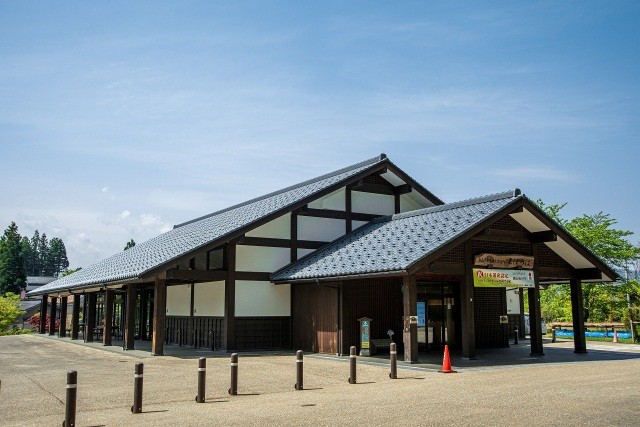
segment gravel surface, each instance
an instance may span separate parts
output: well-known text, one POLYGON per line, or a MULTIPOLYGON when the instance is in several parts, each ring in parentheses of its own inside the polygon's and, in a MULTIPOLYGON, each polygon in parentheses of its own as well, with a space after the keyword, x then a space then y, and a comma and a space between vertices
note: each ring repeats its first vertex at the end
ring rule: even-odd
POLYGON ((289 355, 239 356, 239 396, 229 396, 229 358, 213 357, 207 360, 207 403, 196 404, 197 361, 193 358, 163 357, 147 357, 143 354, 115 352, 36 335, 0 337, 0 426, 60 425, 64 418, 66 371, 73 369, 78 370, 78 402, 77 425, 172 425, 189 426, 216 425, 343 425, 348 424, 459 425, 640 425, 640 349, 633 347, 597 347, 602 351, 617 357, 581 359, 559 363, 512 363, 479 369, 461 368, 457 374, 439 374, 435 370, 399 367, 399 380, 390 380, 386 365, 358 363, 358 384, 348 384, 349 368, 346 359, 306 356, 304 366, 304 391, 295 391, 295 356, 289 355), (141 361, 145 364, 143 414, 131 414, 134 364, 141 361))

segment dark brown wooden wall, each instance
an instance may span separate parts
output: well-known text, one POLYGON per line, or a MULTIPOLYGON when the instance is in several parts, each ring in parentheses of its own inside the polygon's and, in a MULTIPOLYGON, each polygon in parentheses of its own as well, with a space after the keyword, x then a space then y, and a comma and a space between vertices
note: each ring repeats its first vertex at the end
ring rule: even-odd
POLYGON ((394 341, 402 343, 402 278, 390 279, 374 279, 345 282, 342 286, 343 316, 343 331, 342 354, 349 354, 349 347, 355 345, 360 351, 359 334, 359 323, 357 319, 364 317, 372 318, 371 327, 371 339, 388 338, 387 332, 390 328, 395 332, 394 341))
POLYGON ((509 324, 500 324, 500 315, 507 315, 506 308, 506 292, 504 288, 481 288, 475 287, 474 292, 475 335, 477 348, 485 348, 508 347, 508 342, 509 324))
POLYGON ((333 354, 337 353, 338 345, 337 327, 338 323, 338 292, 335 283, 332 287, 316 284, 301 284, 295 285, 295 292, 292 292, 292 339, 294 349, 306 351, 333 354))

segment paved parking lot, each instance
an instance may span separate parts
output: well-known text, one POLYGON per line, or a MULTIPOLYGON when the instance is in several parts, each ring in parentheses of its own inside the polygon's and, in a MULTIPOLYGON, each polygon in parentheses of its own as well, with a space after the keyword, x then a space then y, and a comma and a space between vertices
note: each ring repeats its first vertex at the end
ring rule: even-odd
POLYGON ((207 404, 195 404, 197 353, 153 358, 142 352, 106 351, 102 348, 34 335, 0 337, 0 425, 60 425, 64 417, 65 382, 67 370, 78 370, 78 425, 322 425, 368 424, 451 425, 638 425, 640 418, 640 349, 636 346, 589 345, 589 355, 571 357, 570 343, 560 343, 545 347, 549 360, 526 360, 526 346, 496 353, 503 362, 495 365, 485 363, 492 353, 485 354, 475 366, 461 366, 457 374, 440 374, 426 365, 409 369, 400 366, 398 380, 390 380, 385 362, 358 365, 358 385, 348 385, 348 363, 343 359, 309 356, 305 358, 305 391, 295 391, 295 362, 293 354, 252 356, 240 354, 239 396, 229 396, 229 361, 227 357, 212 357, 207 360, 207 404), (133 397, 133 368, 138 360, 145 363, 143 414, 130 413, 133 397))

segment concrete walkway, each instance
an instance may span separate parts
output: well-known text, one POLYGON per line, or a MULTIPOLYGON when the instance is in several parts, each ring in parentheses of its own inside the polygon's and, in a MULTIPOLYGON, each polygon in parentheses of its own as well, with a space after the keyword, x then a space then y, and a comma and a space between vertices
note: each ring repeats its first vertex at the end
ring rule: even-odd
POLYGON ((429 364, 400 367, 398 380, 390 380, 385 359, 359 358, 357 385, 348 384, 348 363, 343 359, 312 355, 305 356, 305 391, 294 391, 295 363, 293 354, 240 355, 239 396, 229 396, 229 355, 207 358, 207 404, 195 404, 197 364, 193 358, 203 355, 179 347, 167 349, 182 352, 179 356, 152 357, 144 351, 124 352, 116 346, 105 351, 101 344, 76 344, 68 340, 35 335, 0 337, 0 425, 60 425, 64 417, 66 371, 73 369, 78 371, 78 404, 77 425, 170 425, 191 426, 214 425, 340 425, 353 424, 382 425, 394 424, 415 425, 638 425, 640 396, 640 349, 626 345, 588 344, 588 355, 573 355, 571 342, 548 344, 543 359, 529 360, 527 346, 480 353, 472 366, 454 365, 458 374, 439 374, 429 364), (143 414, 131 414, 134 364, 140 360, 145 364, 143 414), (491 358, 493 365, 485 364, 491 358))

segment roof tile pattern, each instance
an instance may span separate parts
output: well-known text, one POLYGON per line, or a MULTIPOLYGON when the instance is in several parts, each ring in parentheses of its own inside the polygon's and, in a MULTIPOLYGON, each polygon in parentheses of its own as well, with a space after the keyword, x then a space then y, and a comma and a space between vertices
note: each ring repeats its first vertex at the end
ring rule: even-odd
POLYGON ((90 285, 118 282, 138 278, 146 272, 167 263, 203 246, 220 239, 269 215, 284 209, 291 205, 345 180, 385 160, 386 156, 382 155, 365 161, 246 202, 180 225, 169 231, 81 270, 73 274, 50 283, 37 289, 31 294, 39 294, 83 287, 90 285))
POLYGON ((272 281, 283 282, 388 272, 399 272, 404 271, 413 264, 472 228, 518 198, 520 193, 516 190, 489 196, 408 212, 374 220, 324 247, 277 271, 271 277, 272 281))

